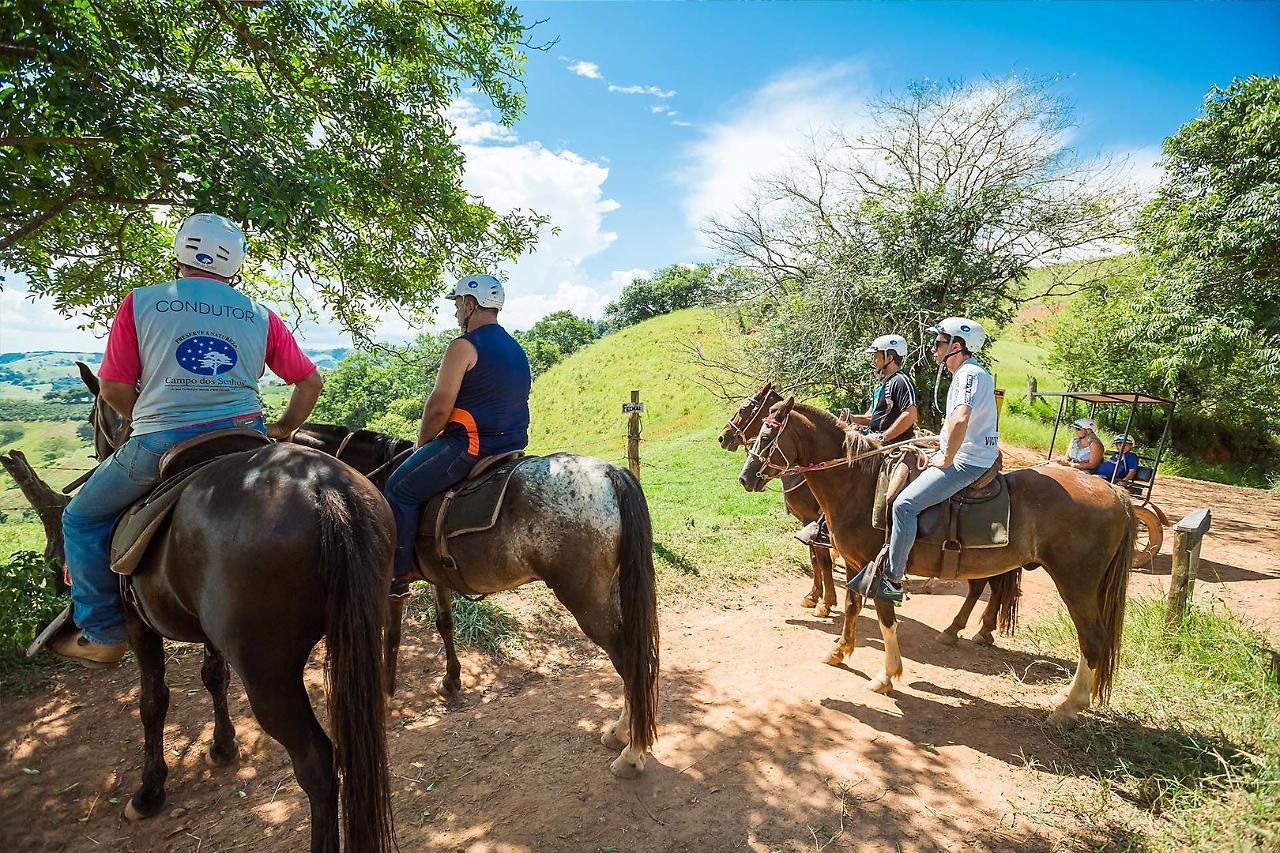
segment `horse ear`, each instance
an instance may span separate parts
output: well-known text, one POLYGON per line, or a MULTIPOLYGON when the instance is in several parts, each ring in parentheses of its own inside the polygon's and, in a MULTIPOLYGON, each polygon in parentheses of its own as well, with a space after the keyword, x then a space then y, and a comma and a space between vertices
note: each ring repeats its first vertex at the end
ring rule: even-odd
POLYGON ((773 390, 773 385, 772 381, 768 381, 765 385, 761 390, 763 394, 766 394, 773 390))
POLYGON ((76 364, 78 368, 83 382, 96 398, 100 391, 99 380, 90 367, 85 362, 77 361, 76 364))
POLYGON ((791 411, 796 402, 796 399, 794 395, 789 395, 783 402, 782 412, 787 413, 791 411))

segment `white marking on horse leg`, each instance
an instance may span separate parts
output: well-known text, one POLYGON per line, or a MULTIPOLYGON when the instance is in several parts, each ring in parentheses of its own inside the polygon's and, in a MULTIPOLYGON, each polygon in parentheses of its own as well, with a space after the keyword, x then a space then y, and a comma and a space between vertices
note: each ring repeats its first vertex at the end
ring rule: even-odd
POLYGON ((1080 711, 1088 709, 1091 703, 1091 696, 1095 675, 1093 668, 1089 667, 1082 653, 1079 660, 1076 672, 1072 682, 1067 690, 1058 694, 1058 703, 1053 712, 1053 718, 1061 720, 1074 720, 1080 711))
POLYGON ((609 749, 622 750, 629 746, 630 730, 630 711, 629 704, 624 699, 624 707, 618 720, 606 726, 601 737, 601 744, 609 749))
POLYGON ((904 671, 897 638, 897 622, 892 627, 886 627, 882 622, 880 626, 885 650, 884 667, 880 674, 871 683, 870 687, 873 692, 882 693, 889 693, 893 687, 893 679, 901 677, 904 671))

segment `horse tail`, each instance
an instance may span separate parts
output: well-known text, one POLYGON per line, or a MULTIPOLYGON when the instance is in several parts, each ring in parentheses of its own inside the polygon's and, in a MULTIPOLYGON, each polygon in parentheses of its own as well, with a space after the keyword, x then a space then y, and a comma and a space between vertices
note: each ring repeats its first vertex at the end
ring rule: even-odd
POLYGON ((630 708, 630 745, 647 752, 656 739, 657 721, 659 654, 659 637, 653 557, 653 539, 651 519, 644 494, 637 480, 629 471, 609 466, 608 476, 618 497, 621 526, 619 588, 622 619, 622 644, 621 653, 627 700, 630 708))
POLYGON ((320 571, 326 594, 326 690, 329 697, 329 715, 335 750, 334 762, 340 781, 343 832, 348 850, 375 853, 389 853, 394 846, 386 747, 384 679, 381 657, 381 635, 386 621, 391 551, 387 530, 390 521, 381 518, 375 505, 346 490, 326 489, 318 491, 320 523, 320 571))
POLYGON ((1092 689, 1092 698, 1099 703, 1106 703, 1109 699, 1121 644, 1128 582, 1137 533, 1137 527, 1132 503, 1128 496, 1116 488, 1116 494, 1120 500, 1125 518, 1125 533, 1111 558, 1098 590, 1098 604, 1104 636, 1099 662, 1092 689))
POLYGON ((1012 636, 1016 629, 1021 592, 1022 566, 989 579, 992 600, 997 608, 997 629, 1003 636, 1012 636))

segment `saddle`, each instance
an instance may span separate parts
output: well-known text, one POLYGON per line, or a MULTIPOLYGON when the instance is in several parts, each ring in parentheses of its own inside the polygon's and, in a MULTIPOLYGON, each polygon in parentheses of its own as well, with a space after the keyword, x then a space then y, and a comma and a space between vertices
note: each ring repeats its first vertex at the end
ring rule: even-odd
POLYGON ((119 575, 129 576, 137 569, 151 541, 166 523, 174 507, 195 474, 209 464, 228 455, 257 449, 272 442, 265 435, 254 430, 242 428, 229 428, 193 436, 173 446, 162 455, 159 466, 161 481, 152 492, 131 506, 116 523, 111 535, 110 557, 112 570, 119 575))
MULTIPOLYGON (((928 508, 919 515, 916 541, 918 565, 921 554, 917 546, 924 545, 932 552, 936 547, 937 561, 930 570, 927 560, 922 573, 949 579, 958 577, 964 549, 1005 547, 1008 543, 1009 509, 1009 492, 1007 480, 1002 471, 1003 457, 1001 452, 993 465, 972 484, 941 503, 928 508)), ((875 528, 888 531, 890 525, 892 501, 928 466, 928 458, 922 451, 908 450, 897 464, 887 462, 882 468, 872 512, 872 523, 875 528)))
POLYGON ((421 566, 437 560, 444 571, 448 587, 465 595, 482 596, 465 581, 461 570, 449 551, 449 540, 459 536, 487 531, 495 525, 500 515, 511 478, 521 465, 539 457, 524 455, 522 450, 482 458, 473 466, 466 479, 428 501, 423 510, 416 545, 416 557, 421 566))

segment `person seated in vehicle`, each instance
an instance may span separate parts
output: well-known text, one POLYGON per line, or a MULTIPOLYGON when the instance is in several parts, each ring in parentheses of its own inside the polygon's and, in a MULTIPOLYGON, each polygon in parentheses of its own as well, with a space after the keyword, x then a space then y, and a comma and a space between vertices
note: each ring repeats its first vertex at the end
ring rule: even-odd
MULTIPOLYGON (((863 432, 883 443, 905 441, 915 437, 915 426, 918 416, 916 387, 910 377, 902 368, 908 349, 905 339, 897 334, 887 334, 876 338, 867 348, 875 374, 880 380, 874 388, 868 410, 865 414, 842 414, 841 421, 861 428, 863 432)), ((821 514, 817 520, 807 525, 794 536, 800 541, 811 546, 832 547, 825 514, 821 514)))
POLYGON ((1086 473, 1094 473, 1102 461, 1104 453, 1104 446, 1096 434, 1096 422, 1090 418, 1081 418, 1071 424, 1075 434, 1065 453, 1051 460, 1056 464, 1068 466, 1086 473))
POLYGON ((110 570, 109 537, 118 517, 159 482, 159 463, 165 450, 197 434, 234 427, 252 428, 278 439, 286 437, 307 419, 324 386, 322 378, 278 315, 234 289, 234 281, 248 252, 246 238, 238 224, 215 214, 194 214, 180 225, 173 240, 178 279, 134 290, 123 299, 111 327, 99 374, 100 396, 131 423, 131 434, 93 473, 64 510, 62 523, 76 632, 53 639, 50 651, 97 669, 116 665, 125 653, 124 613, 116 575, 110 570), (295 388, 283 416, 268 428, 264 424, 257 384, 266 367, 295 388))
POLYGON ((470 275, 457 282, 450 295, 455 304, 455 317, 463 333, 447 347, 434 388, 426 400, 415 451, 389 477, 385 492, 396 523, 396 545, 391 597, 401 601, 410 595, 408 576, 412 568, 422 508, 430 498, 465 479, 476 462, 482 457, 523 450, 528 442, 531 372, 528 359, 519 342, 498 323, 498 314, 506 299, 502 283, 493 275, 470 275))
POLYGON ((1134 444, 1132 436, 1124 433, 1116 434, 1113 442, 1115 449, 1108 459, 1100 463, 1093 473, 1114 482, 1133 482, 1138 472, 1140 462, 1137 454, 1133 452, 1134 444))
MULTIPOLYGON (((972 356, 985 344, 985 333, 980 324, 968 318, 951 316, 929 330, 935 334, 934 357, 940 372, 943 366, 953 374, 945 406, 939 449, 930 459, 930 464, 894 499, 887 570, 869 590, 874 597, 899 605, 903 599, 902 583, 905 577, 909 552, 915 540, 919 514, 929 507, 941 503, 978 480, 995 462, 999 451, 994 379, 972 356)), ((874 561, 847 583, 851 588, 862 589, 869 573, 875 570, 874 561)))

